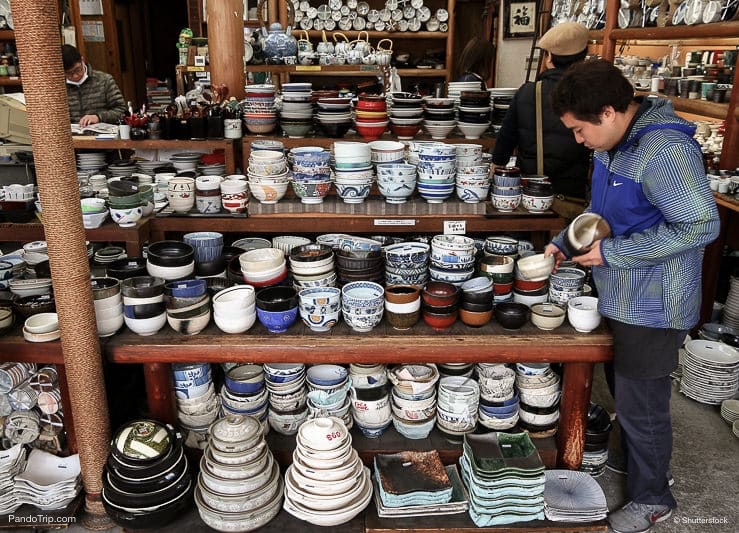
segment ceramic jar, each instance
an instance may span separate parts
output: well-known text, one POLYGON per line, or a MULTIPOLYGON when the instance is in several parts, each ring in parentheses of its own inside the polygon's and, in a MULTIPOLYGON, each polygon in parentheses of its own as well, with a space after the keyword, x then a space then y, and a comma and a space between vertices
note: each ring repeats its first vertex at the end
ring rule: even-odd
POLYGON ((242 180, 227 180, 221 183, 221 199, 223 208, 232 213, 244 213, 248 206, 248 185, 246 181, 242 180))
POLYGON ((184 213, 188 212, 195 205, 195 179, 186 177, 174 177, 169 180, 167 186, 167 195, 170 206, 175 212, 184 213))
POLYGON ((196 195, 195 200, 197 209, 200 213, 207 214, 217 213, 221 211, 222 206, 220 186, 221 180, 221 176, 201 176, 196 179, 196 195))

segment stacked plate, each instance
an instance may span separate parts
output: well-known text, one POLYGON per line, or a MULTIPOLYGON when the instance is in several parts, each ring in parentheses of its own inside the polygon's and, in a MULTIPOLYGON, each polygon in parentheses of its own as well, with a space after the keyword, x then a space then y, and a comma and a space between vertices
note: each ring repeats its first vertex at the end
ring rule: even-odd
POLYGON ((213 423, 211 427, 211 436, 200 463, 200 472, 195 493, 195 503, 202 519, 210 527, 219 531, 249 531, 265 525, 279 513, 282 503, 283 485, 280 478, 279 467, 265 441, 261 425, 254 417, 234 415, 229 415, 213 423))
POLYGON ((201 175, 221 176, 225 174, 225 163, 212 163, 208 164, 202 164, 197 166, 198 173, 201 175))
POLYGON ((444 504, 451 502, 453 488, 437 450, 430 451, 404 451, 393 454, 377 454, 374 458, 374 471, 377 482, 379 500, 384 507, 409 507, 444 504))
POLYGON ((136 162, 132 160, 120 160, 109 164, 108 166, 108 170, 112 177, 130 177, 136 171, 137 167, 136 162))
POLYGON ((24 471, 15 477, 13 490, 18 504, 30 504, 44 511, 64 508, 72 502, 80 492, 82 487, 80 466, 78 453, 64 458, 35 448, 29 455, 24 471))
POLYGON ((583 472, 567 470, 546 470, 545 475, 546 481, 544 495, 544 510, 546 519, 557 522, 593 522, 605 519, 608 512, 606 498, 602 488, 592 477, 583 472))
POLYGON ((726 399, 721 404, 721 415, 724 420, 730 424, 733 424, 737 420, 739 420, 739 400, 735 399, 726 399))
POLYGON ((106 155, 105 152, 80 152, 78 151, 76 155, 77 161, 77 169, 82 172, 93 174, 106 167, 106 163, 105 159, 106 155))
POLYGON ((166 166, 169 164, 167 161, 155 160, 140 160, 140 159, 136 161, 137 171, 146 174, 153 176, 157 168, 166 166))
POLYGON ((549 363, 516 363, 516 385, 520 399, 519 414, 519 427, 529 432, 532 437, 543 437, 553 435, 557 430, 559 418, 560 380, 559 375, 551 370, 549 363))
POLYGON ((690 341, 685 344, 685 355, 680 390, 685 395, 699 402, 714 405, 721 404, 724 400, 733 398, 739 388, 739 351, 724 343, 699 339, 690 341))
POLYGON ((725 325, 739 329, 739 278, 734 276, 730 277, 730 287, 723 310, 721 321, 725 325))
POLYGON ((544 505, 545 475, 543 463, 534 445, 526 433, 511 434, 494 432, 481 435, 469 434, 464 436, 463 454, 460 460, 463 479, 470 495, 470 516, 478 527, 495 526, 519 522, 544 519, 544 505))
POLYGON ((26 463, 26 448, 19 442, 8 449, 0 451, 0 514, 7 514, 16 510, 21 504, 13 490, 15 476, 22 472, 26 463))
POLYGON ((170 161, 175 168, 179 171, 192 171, 196 170, 202 154, 198 152, 184 152, 180 153, 176 153, 170 156, 170 161))
POLYGON ((477 425, 480 391, 478 383, 473 379, 460 376, 451 376, 440 379, 437 396, 436 422, 441 432, 454 436, 458 436, 474 431, 477 425))
POLYGON ((309 523, 322 526, 334 526, 348 522, 368 506, 372 496, 372 487, 369 468, 364 467, 356 451, 352 446, 352 439, 346 427, 340 419, 333 417, 323 417, 306 421, 299 429, 292 463, 287 469, 285 476, 285 495, 284 508, 290 514, 309 523))
POLYGON ((347 97, 326 97, 317 99, 317 104, 318 110, 314 118, 316 123, 326 136, 332 138, 342 138, 352 126, 351 103, 351 98, 347 97))

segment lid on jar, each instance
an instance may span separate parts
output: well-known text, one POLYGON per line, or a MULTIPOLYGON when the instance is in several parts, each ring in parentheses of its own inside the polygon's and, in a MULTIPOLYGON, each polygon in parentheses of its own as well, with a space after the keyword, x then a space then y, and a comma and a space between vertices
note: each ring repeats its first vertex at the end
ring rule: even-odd
POLYGON ((252 440, 256 436, 262 436, 262 427, 259 421, 255 417, 233 414, 228 414, 223 418, 216 420, 210 427, 210 434, 214 437, 224 442, 239 442, 252 440))

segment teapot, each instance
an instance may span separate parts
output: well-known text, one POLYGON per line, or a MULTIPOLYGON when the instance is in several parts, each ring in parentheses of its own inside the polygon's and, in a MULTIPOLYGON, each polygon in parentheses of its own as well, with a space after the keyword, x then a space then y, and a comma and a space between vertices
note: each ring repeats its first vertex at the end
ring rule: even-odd
POLYGON ((324 29, 322 32, 322 41, 319 42, 315 50, 320 54, 332 54, 335 52, 334 48, 334 44, 327 40, 326 33, 324 29))
POLYGON ((371 46, 369 47, 368 48, 368 53, 363 57, 362 62, 366 65, 374 65, 376 61, 376 55, 374 50, 371 46))
MULTIPOLYGON (((269 64, 283 64, 285 57, 296 57, 298 50, 298 42, 292 34, 292 23, 289 23, 285 30, 280 23, 276 22, 270 24, 268 31, 262 16, 264 4, 266 0, 260 0, 257 10, 258 18, 260 25, 260 30, 262 37, 265 61, 269 64)), ((294 10, 292 2, 287 2, 289 21, 294 21, 294 10)))
POLYGON ((377 45, 375 53, 375 61, 377 65, 384 66, 390 65, 391 60, 392 56, 392 48, 393 42, 389 39, 385 38, 380 40, 377 45), (385 48, 383 47, 383 43, 387 43, 385 42, 389 43, 389 47, 385 48))
POLYGON ((341 32, 334 32, 333 37, 335 43, 334 46, 334 53, 338 56, 346 56, 351 47, 349 39, 341 32), (343 37, 343 41, 338 41, 337 36, 343 37))
MULTIPOLYGON (((298 56, 300 53, 309 52, 307 53, 313 52, 313 45, 310 40, 307 30, 301 30, 301 38, 297 40, 298 56)), ((320 43, 319 46, 320 49, 320 43)))

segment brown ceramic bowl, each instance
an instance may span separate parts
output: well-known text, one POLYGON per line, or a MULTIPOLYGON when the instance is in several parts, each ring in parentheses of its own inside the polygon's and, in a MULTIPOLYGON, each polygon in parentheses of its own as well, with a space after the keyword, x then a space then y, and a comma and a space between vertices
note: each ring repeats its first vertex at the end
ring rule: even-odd
POLYGON ((456 309, 452 312, 438 313, 434 313, 424 309, 422 314, 424 322, 437 331, 445 330, 455 323, 458 317, 459 313, 456 309))
POLYGON ((459 311, 459 317, 462 322, 468 326, 477 327, 483 326, 490 321, 493 315, 492 307, 490 310, 481 312, 468 310, 463 307, 459 311))
POLYGON ((410 285, 390 285, 385 288, 385 299, 389 302, 399 304, 411 303, 417 300, 420 296, 420 291, 418 287, 410 285))
POLYGON ((422 298, 425 303, 437 307, 453 305, 458 301, 460 289, 455 285, 445 282, 433 281, 428 283, 427 283, 422 292, 422 298))

